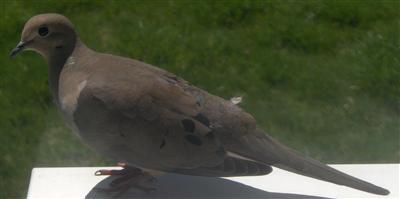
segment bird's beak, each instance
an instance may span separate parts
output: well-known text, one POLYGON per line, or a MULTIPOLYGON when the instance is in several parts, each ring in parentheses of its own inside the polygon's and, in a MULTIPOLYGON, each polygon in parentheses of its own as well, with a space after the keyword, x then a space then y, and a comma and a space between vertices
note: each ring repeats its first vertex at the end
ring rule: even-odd
POLYGON ((15 48, 11 50, 10 55, 11 58, 14 58, 16 55, 18 53, 24 49, 26 45, 26 42, 20 41, 22 42, 19 42, 15 48))

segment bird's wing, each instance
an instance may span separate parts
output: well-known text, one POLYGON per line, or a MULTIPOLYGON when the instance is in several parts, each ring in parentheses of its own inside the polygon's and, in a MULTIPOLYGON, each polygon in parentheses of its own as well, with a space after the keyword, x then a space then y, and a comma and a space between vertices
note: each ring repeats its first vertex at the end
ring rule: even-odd
MULTIPOLYGON (((159 169, 192 175, 209 176, 263 175, 271 172, 271 168, 267 165, 233 157, 228 157, 219 139, 214 133, 206 117, 201 114, 204 105, 203 92, 170 73, 159 71, 144 71, 138 76, 138 70, 131 73, 129 78, 124 78, 124 74, 103 75, 102 77, 89 79, 88 85, 82 92, 80 99, 80 107, 94 106, 98 102, 97 108, 104 106, 107 112, 114 112, 113 118, 118 120, 120 125, 126 121, 134 124, 139 118, 141 127, 145 129, 147 135, 153 137, 156 141, 151 148, 143 148, 148 154, 148 159, 158 159, 150 163, 162 162, 163 166, 145 165, 149 168, 159 169), (132 79, 133 73, 141 79, 132 79), (85 98, 90 99, 88 103, 84 104, 85 98)), ((130 141, 134 139, 140 139, 140 135, 130 139, 130 135, 125 135, 122 145, 130 147, 130 141)), ((85 113, 84 108, 79 108, 80 112, 85 113)), ((118 127, 118 129, 126 129, 127 127, 118 127)), ((80 118, 85 117, 81 113, 80 118)))
POLYGON ((220 109, 214 109, 205 105, 200 112, 207 117, 215 119, 211 121, 217 121, 224 125, 224 129, 219 131, 220 135, 216 135, 223 139, 223 146, 229 153, 233 153, 244 160, 248 160, 252 162, 257 162, 258 164, 271 165, 300 174, 342 185, 344 185, 369 192, 380 194, 387 194, 388 191, 380 187, 374 185, 370 183, 343 173, 324 164, 318 161, 304 156, 280 143, 267 134, 257 126, 255 119, 250 115, 237 106, 228 101, 205 94, 205 100, 210 104, 217 103, 220 109), (222 117, 216 118, 214 114, 222 114, 222 117))

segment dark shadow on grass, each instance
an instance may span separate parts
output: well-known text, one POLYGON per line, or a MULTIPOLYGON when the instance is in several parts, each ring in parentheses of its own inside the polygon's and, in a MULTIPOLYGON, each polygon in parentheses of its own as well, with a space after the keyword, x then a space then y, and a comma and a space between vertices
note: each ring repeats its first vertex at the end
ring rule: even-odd
MULTIPOLYGON (((278 193, 268 192, 258 189, 233 181, 221 178, 199 177, 188 176, 173 174, 169 174, 156 178, 159 180, 156 184, 157 191, 147 194, 134 188, 131 189, 117 198, 194 198, 262 198, 266 199, 270 198, 279 199, 300 199, 298 198, 306 199, 327 199, 321 197, 302 195, 283 193, 278 193)), ((114 198, 117 194, 98 190, 103 188, 107 188, 109 184, 115 177, 109 177, 98 183, 86 196, 85 199, 101 199, 114 198)))

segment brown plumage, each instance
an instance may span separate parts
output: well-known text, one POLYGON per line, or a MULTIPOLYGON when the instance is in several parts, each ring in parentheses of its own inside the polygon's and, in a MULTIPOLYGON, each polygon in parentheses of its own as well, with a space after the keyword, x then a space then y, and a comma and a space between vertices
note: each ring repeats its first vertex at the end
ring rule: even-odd
POLYGON ((42 14, 31 18, 25 25, 20 43, 12 52, 12 56, 24 49, 31 49, 40 53, 48 61, 50 90, 67 124, 94 150, 108 157, 142 168, 200 176, 230 176, 263 175, 272 171, 271 165, 303 175, 377 194, 387 195, 389 191, 336 170, 310 158, 306 157, 279 143, 264 132, 257 124, 254 118, 232 102, 210 94, 190 84, 186 81, 166 71, 135 60, 96 52, 88 48, 80 41, 70 21, 63 16, 56 14, 42 14))

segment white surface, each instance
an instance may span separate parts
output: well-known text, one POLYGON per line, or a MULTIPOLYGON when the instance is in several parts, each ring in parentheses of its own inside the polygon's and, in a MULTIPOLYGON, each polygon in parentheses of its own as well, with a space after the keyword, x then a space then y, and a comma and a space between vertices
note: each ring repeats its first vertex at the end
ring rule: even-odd
MULTIPOLYGON (((361 165, 329 165, 335 168, 346 173, 390 190, 391 194, 387 196, 381 196, 372 194, 306 177, 275 168, 271 174, 263 176, 251 177, 238 177, 221 179, 215 178, 210 178, 192 177, 176 175, 167 175, 158 178, 160 186, 158 190, 155 194, 141 195, 136 192, 130 193, 129 198, 143 197, 150 198, 159 198, 164 196, 169 198, 195 196, 202 198, 215 196, 215 198, 230 197, 243 198, 248 197, 269 198, 307 198, 314 196, 333 198, 399 198, 399 175, 400 164, 365 164, 361 165), (269 192, 268 193, 251 188, 252 187, 269 192), (249 185, 244 187, 242 184, 249 185)), ((62 168, 33 168, 27 199, 43 199, 47 198, 56 199, 61 198, 65 199, 70 198, 78 199, 85 198, 104 198, 104 196, 94 194, 93 189, 100 181, 104 180, 107 176, 94 176, 94 172, 99 169, 103 169, 106 167, 90 167, 62 168)), ((118 167, 107 167, 110 169, 118 169, 118 167)))

